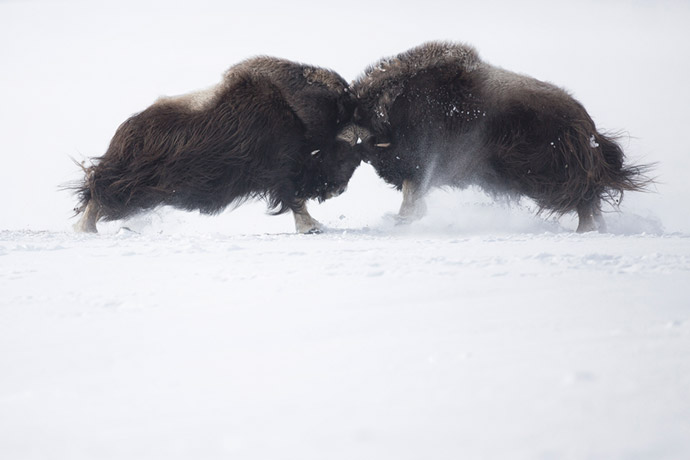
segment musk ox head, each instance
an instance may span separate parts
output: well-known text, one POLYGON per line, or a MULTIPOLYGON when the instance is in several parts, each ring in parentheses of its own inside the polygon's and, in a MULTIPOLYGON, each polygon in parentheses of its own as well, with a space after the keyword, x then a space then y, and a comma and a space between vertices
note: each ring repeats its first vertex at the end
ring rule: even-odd
POLYGON ((309 162, 306 169, 312 196, 321 202, 330 198, 338 196, 346 190, 347 185, 355 170, 361 162, 361 154, 355 149, 341 141, 336 141, 330 150, 318 149, 311 152, 309 162))
POLYGON ((312 135, 308 137, 308 155, 302 167, 304 190, 300 191, 300 195, 306 198, 314 198, 321 201, 340 195, 344 192, 350 179, 362 160, 361 150, 351 138, 341 133, 349 133, 353 128, 352 119, 356 102, 343 81, 342 91, 338 91, 337 97, 329 103, 319 103, 318 122, 314 121, 314 126, 318 125, 319 129, 312 129, 312 135))

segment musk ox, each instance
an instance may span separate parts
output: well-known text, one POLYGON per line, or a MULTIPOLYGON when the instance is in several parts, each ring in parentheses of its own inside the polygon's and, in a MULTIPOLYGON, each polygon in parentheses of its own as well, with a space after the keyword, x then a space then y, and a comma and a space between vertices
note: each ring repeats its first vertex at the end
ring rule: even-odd
POLYGON ((346 82, 334 71, 269 57, 260 57, 247 60, 229 69, 220 84, 208 90, 182 96, 161 98, 148 108, 126 120, 117 130, 105 154, 85 168, 85 179, 76 189, 80 202, 75 211, 83 215, 76 229, 96 233, 98 220, 117 220, 163 205, 210 214, 218 213, 232 203, 237 204, 249 198, 264 198, 275 215, 292 210, 298 232, 306 233, 318 231, 321 225, 309 215, 305 203, 309 199, 324 200, 342 193, 361 158, 337 135, 350 120, 355 104, 346 82))
POLYGON ((584 107, 565 91, 551 84, 501 69, 482 61, 473 47, 461 44, 430 42, 379 62, 369 67, 351 86, 358 102, 354 117, 355 127, 349 127, 340 133, 341 137, 356 136, 363 145, 365 161, 370 162, 382 178, 404 193, 399 218, 404 221, 421 216, 425 210, 423 197, 430 187, 478 185, 490 193, 531 197, 543 212, 559 215, 576 210, 579 218, 578 232, 606 229, 600 210, 602 199, 617 204, 624 191, 642 190, 649 180, 643 176, 648 167, 624 165, 624 154, 613 138, 599 132, 584 107))

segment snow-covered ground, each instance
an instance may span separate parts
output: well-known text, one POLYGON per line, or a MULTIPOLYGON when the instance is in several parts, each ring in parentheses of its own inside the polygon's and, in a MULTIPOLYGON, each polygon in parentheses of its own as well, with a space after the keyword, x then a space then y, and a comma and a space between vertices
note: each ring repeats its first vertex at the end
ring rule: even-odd
POLYGON ((53 232, 0 232, 0 289, 3 293, 0 315, 0 446, 4 458, 112 458, 381 459, 455 458, 682 459, 690 453, 690 324, 687 287, 690 271, 690 238, 681 235, 643 236, 552 234, 474 235, 354 230, 321 235, 121 234, 85 237, 53 232))
POLYGON ((0 459, 188 458, 287 459, 514 459, 686 459, 690 454, 690 152, 685 138, 690 102, 690 4, 679 2, 479 2, 270 2, 239 6, 217 0, 185 1, 51 2, 0 0, 0 291, 0 459), (606 213, 611 233, 576 235, 573 215, 556 220, 535 216, 528 200, 506 207, 475 190, 434 192, 429 198, 429 215, 411 226, 395 226, 390 217, 402 199, 365 164, 356 172, 346 194, 309 210, 331 229, 322 235, 295 235, 291 216, 266 216, 262 203, 249 203, 214 218, 165 209, 124 222, 103 223, 99 236, 71 232, 73 198, 58 186, 80 178, 71 160, 101 155, 119 123, 163 94, 178 94, 212 85, 231 64, 255 54, 275 55, 331 67, 352 80, 369 63, 433 38, 472 42, 486 61, 563 85, 584 103, 601 128, 629 133, 624 145, 632 162, 658 162, 655 193, 626 195, 620 213, 606 213))

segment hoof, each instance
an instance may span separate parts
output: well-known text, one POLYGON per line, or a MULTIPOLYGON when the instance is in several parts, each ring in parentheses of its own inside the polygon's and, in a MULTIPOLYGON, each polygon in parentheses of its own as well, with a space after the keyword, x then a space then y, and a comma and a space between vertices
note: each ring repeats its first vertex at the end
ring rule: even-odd
POLYGON ((393 215, 393 219, 396 225, 408 225, 414 222, 421 220, 425 215, 426 208, 424 207, 420 209, 418 207, 415 212, 408 213, 406 212, 393 215))
POLYGON ((404 215, 397 214, 392 216, 395 225, 398 226, 410 225, 412 223, 420 219, 416 216, 404 215))
POLYGON ((74 231, 78 233, 94 233, 92 234, 98 233, 95 223, 89 222, 85 222, 85 219, 83 219, 73 225, 74 231))
POLYGON ((581 233, 596 231, 603 233, 607 233, 607 227, 599 206, 598 205, 593 208, 584 207, 582 208, 578 208, 578 215, 579 223, 576 232, 581 233))
POLYGON ((313 219, 310 219, 306 222, 303 221, 296 224, 296 232, 302 234, 315 234, 322 233, 324 229, 323 225, 319 222, 313 219))
POLYGON ((602 220, 580 220, 579 224, 576 231, 578 233, 583 233, 594 232, 596 231, 600 233, 607 233, 607 228, 606 223, 602 220))
POLYGON ((596 226, 595 226, 593 222, 583 222, 581 221, 578 226, 576 232, 579 233, 586 233, 596 231, 598 230, 596 226))

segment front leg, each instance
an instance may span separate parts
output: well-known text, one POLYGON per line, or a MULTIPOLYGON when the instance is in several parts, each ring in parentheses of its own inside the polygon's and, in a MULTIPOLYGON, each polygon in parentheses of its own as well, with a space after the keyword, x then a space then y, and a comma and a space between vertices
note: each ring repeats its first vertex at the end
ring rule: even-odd
POLYGON ((323 228, 322 224, 313 218, 308 212, 305 201, 301 201, 298 207, 292 210, 295 222, 296 230, 299 233, 307 234, 320 233, 323 228))
POLYGON ((100 216, 100 208, 92 198, 86 205, 83 210, 83 214, 80 220, 72 226, 76 232, 97 233, 97 222, 100 216))
POLYGON ((410 180, 404 180, 402 185, 403 199, 398 215, 398 219, 401 223, 414 221, 420 219, 425 215, 427 210, 424 196, 426 193, 426 189, 410 180))

